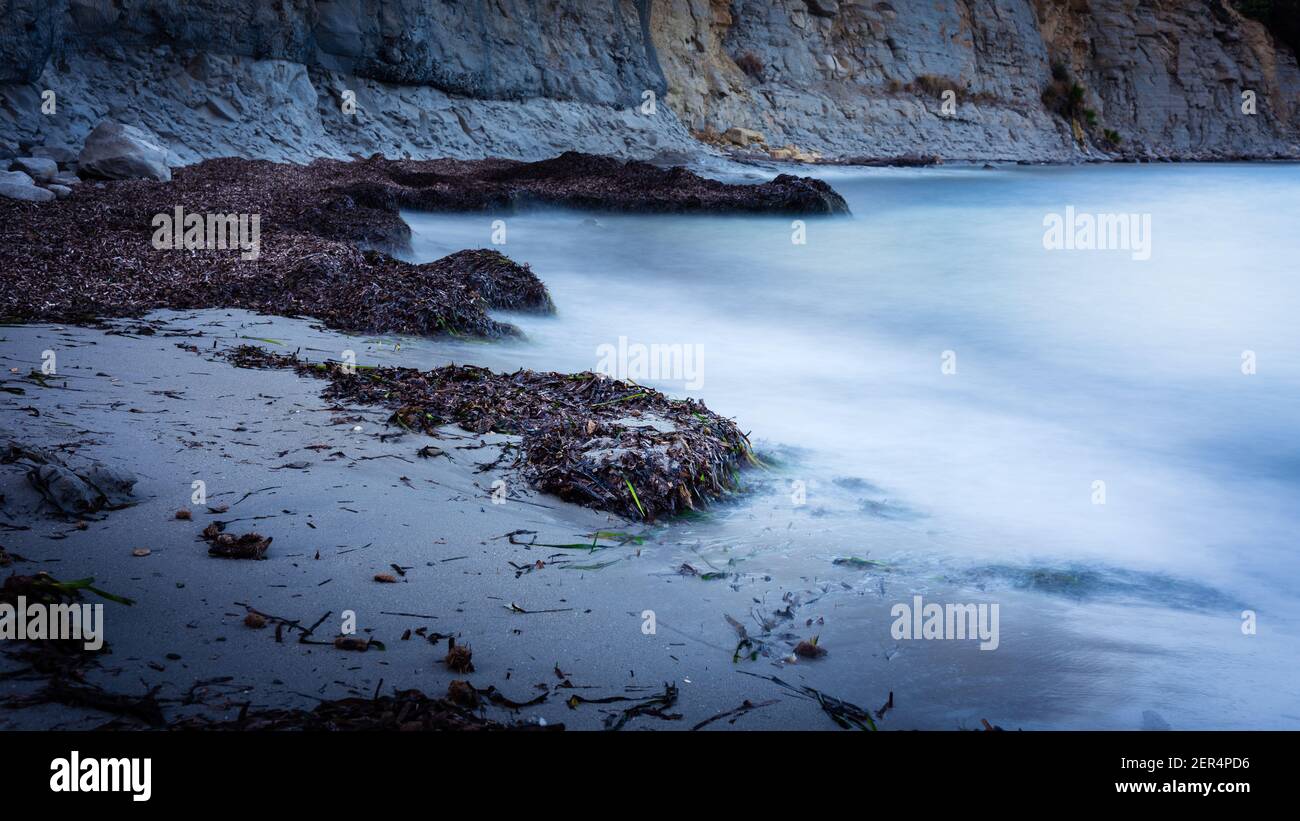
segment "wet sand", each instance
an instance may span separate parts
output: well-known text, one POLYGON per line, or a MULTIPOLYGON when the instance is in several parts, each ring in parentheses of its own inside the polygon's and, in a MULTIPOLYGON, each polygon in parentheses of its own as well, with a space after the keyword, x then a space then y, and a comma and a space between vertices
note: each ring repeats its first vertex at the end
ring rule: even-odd
MULTIPOLYGON (((87 669, 87 680, 111 693, 139 696, 154 688, 168 722, 199 714, 215 720, 236 718, 244 706, 312 708, 318 701, 412 688, 440 697, 457 678, 516 702, 545 701, 519 710, 487 703, 485 717, 599 730, 635 703, 592 700, 649 698, 676 686, 675 719, 638 715, 624 729, 684 730, 749 703, 756 707, 711 722, 708 729, 837 729, 816 702, 765 677, 815 689, 876 714, 893 692, 893 706, 877 722, 882 729, 979 729, 984 719, 1005 728, 1238 726, 1251 720, 1212 697, 1193 713, 1128 698, 1136 683, 1179 662, 1149 655, 1169 635, 1203 634, 1204 652, 1223 652, 1219 612, 1144 610, 1149 640, 1126 644, 1114 635, 1113 622, 1136 618, 1132 604, 1055 596, 995 575, 966 578, 909 553, 904 542, 867 547, 832 511, 783 504, 787 478, 780 467, 742 472, 748 492, 695 518, 645 525, 534 493, 499 458, 510 437, 445 428, 437 438, 386 425, 387 408, 333 408, 319 396, 323 382, 286 371, 237 369, 214 353, 248 343, 322 362, 355 349, 359 364, 440 365, 446 350, 431 340, 346 336, 315 324, 236 311, 210 310, 119 321, 113 330, 40 325, 4 327, 0 333, 4 382, 0 410, 10 436, 30 446, 71 450, 137 474, 137 504, 88 519, 85 531, 42 510, 19 465, 0 465, 1 546, 28 559, 0 573, 46 571, 63 580, 93 576, 96 586, 137 601, 131 608, 105 602, 106 638, 112 652, 87 669), (1002 609, 1000 648, 987 654, 970 641, 896 641, 890 636, 891 606, 919 593, 931 601, 996 601, 1002 609), (213 559, 199 533, 215 519, 274 539, 263 561, 213 559), (249 608, 316 628, 312 645, 243 624, 249 608), (361 654, 332 647, 346 610, 355 611, 358 635, 384 644, 361 654), (471 646, 473 673, 446 670, 447 640, 431 645, 416 630, 471 646), (720 539, 712 519, 749 518, 752 540, 720 539), (600 530, 639 535, 641 544, 606 537, 595 552, 542 546, 586 543, 600 530), (47 349, 57 351, 58 372, 42 385, 26 376, 47 349), (815 660, 793 656, 794 647, 815 637, 828 654, 815 660), (207 506, 230 506, 218 514, 190 502, 194 480, 206 482, 207 506), (878 566, 834 562, 847 555, 869 556, 878 566), (493 504, 493 482, 507 481, 504 504, 493 504), (655 633, 642 632, 646 610, 655 611, 655 633), (438 448, 447 458, 416 455, 424 447, 438 448), (741 647, 735 623, 755 642, 741 647)), ((101 711, 49 704, 0 710, 0 728, 95 728, 119 717, 101 711)), ((0 678, 0 698, 32 694, 42 677, 0 678)), ((1248 654, 1278 652, 1275 639, 1263 635, 1248 654)), ((1218 685, 1191 676, 1182 687, 1216 693, 1218 685)), ((0 653, 3 672, 20 666, 0 653)))
MULTIPOLYGON (((777 700, 739 718, 738 726, 829 726, 816 706, 763 681, 737 675, 731 660, 736 638, 720 613, 744 614, 752 588, 683 574, 673 548, 657 543, 662 531, 535 493, 494 467, 506 437, 448 428, 435 438, 384 425, 388 410, 331 407, 319 397, 321 383, 286 372, 239 369, 211 356, 212 348, 249 342, 323 361, 353 346, 361 364, 402 363, 392 344, 336 334, 300 320, 273 319, 244 312, 207 311, 117 324, 121 332, 54 326, 5 327, 2 364, 26 374, 46 349, 58 351, 58 372, 42 387, 11 372, 5 386, 22 386, 23 395, 0 394, 13 437, 27 445, 66 450, 136 473, 138 504, 87 518, 86 530, 48 515, 18 464, 1 467, 6 549, 30 560, 11 571, 44 570, 61 579, 93 576, 98 586, 137 603, 105 606, 109 648, 87 679, 114 693, 139 695, 156 685, 169 721, 196 712, 228 718, 242 705, 312 707, 312 701, 414 687, 440 696, 452 679, 466 678, 520 703, 548 693, 545 703, 519 711, 488 706, 491 717, 597 729, 629 703, 566 705, 568 698, 645 697, 678 686, 677 720, 640 716, 627 726, 683 729, 750 701, 777 700), (386 649, 360 653, 297 643, 293 631, 253 630, 243 624, 247 608, 310 625, 329 612, 313 639, 337 636, 344 611, 355 611, 358 635, 382 642, 386 649), (199 533, 213 520, 224 520, 233 534, 254 530, 274 540, 263 562, 210 558, 199 533), (446 640, 435 646, 412 632, 420 627, 472 646, 474 672, 468 676, 445 670, 446 640), (512 544, 585 542, 598 530, 646 534, 647 541, 589 551, 512 544), (196 683, 231 677, 197 690, 205 704, 177 704, 196 683), (206 482, 207 506, 190 503, 194 480, 206 482), (493 483, 499 477, 508 482, 505 503, 493 504, 493 483), (656 610, 656 634, 644 634, 642 612, 656 610), (447 457, 420 458, 424 446, 438 447, 447 457), (375 574, 392 574, 398 583, 378 583, 375 574), (189 521, 174 518, 181 507, 193 512, 189 521), (197 345, 202 356, 177 345, 197 345)), ((111 716, 50 705, 0 712, 1 726, 17 728, 94 728, 111 716)), ((5 695, 32 692, 36 681, 7 680, 5 695)))

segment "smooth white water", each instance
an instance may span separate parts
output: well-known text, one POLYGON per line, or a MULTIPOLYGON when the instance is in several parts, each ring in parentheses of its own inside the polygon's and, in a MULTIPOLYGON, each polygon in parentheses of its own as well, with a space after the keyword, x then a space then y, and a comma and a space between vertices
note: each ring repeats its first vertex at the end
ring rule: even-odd
MULTIPOLYGON (((862 656, 889 653, 888 606, 919 592, 1003 602, 1001 650, 945 655, 944 682, 975 681, 932 714, 933 727, 974 717, 961 709, 995 688, 980 672, 1041 688, 1014 705, 990 694, 981 708, 1003 708, 1021 726, 1139 726, 1138 715, 1152 709, 1174 726, 1299 727, 1297 657, 1300 497, 1300 329, 1300 231, 1300 165, 1282 164, 829 171, 825 176, 849 201, 853 217, 806 220, 806 244, 794 245, 788 217, 632 216, 548 211, 509 215, 406 215, 414 230, 414 259, 429 260, 466 247, 491 247, 494 220, 505 220, 504 254, 533 266, 558 305, 557 317, 507 316, 528 334, 520 343, 433 343, 438 355, 501 369, 595 370, 602 343, 686 344, 703 351, 702 386, 688 391, 683 378, 648 382, 673 394, 697 397, 739 423, 776 467, 751 474, 755 491, 702 521, 673 525, 673 537, 719 555, 744 550, 749 568, 783 578, 835 577, 834 556, 867 556, 892 562, 875 602, 846 603, 843 622, 864 633, 862 656), (1045 250, 1044 216, 1075 211, 1151 215, 1150 260, 1135 260, 1129 251, 1045 250), (1257 611, 1258 635, 1242 635, 1242 610, 1257 611), (793 482, 804 482, 807 504, 792 503, 793 482), (1253 352, 1256 373, 1242 373, 1245 352, 1253 352)), ((920 663, 911 674, 938 704, 946 696, 920 663)))

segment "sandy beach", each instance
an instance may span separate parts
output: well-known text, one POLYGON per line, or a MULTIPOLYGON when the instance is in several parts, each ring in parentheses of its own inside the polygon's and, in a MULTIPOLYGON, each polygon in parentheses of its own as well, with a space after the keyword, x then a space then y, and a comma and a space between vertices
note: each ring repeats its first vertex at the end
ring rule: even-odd
MULTIPOLYGON (((636 701, 679 687, 672 720, 640 716, 635 723, 682 730, 744 703, 770 702, 739 719, 752 726, 817 726, 819 708, 769 683, 736 675, 732 658, 736 637, 721 612, 743 615, 752 597, 783 604, 781 588, 733 568, 694 558, 697 575, 683 569, 679 549, 663 530, 537 495, 498 464, 503 435, 474 435, 450 425, 436 439, 385 424, 387 411, 330 405, 319 398, 319 383, 287 372, 238 369, 211 354, 247 341, 320 359, 353 345, 362 365, 401 363, 393 341, 342 336, 302 320, 274 319, 240 311, 206 311, 115 323, 112 330, 37 325, 4 328, 4 367, 25 373, 47 348, 60 350, 59 371, 43 387, 10 374, 5 386, 25 386, 0 397, 7 416, 25 419, 17 435, 24 444, 111 462, 138 477, 135 505, 86 517, 85 528, 47 515, 20 465, 4 465, 5 549, 26 559, 12 569, 64 578, 94 576, 96 586, 136 601, 131 607, 107 603, 106 634, 111 651, 87 671, 87 681, 117 695, 138 696, 155 691, 169 721, 198 712, 227 718, 243 705, 310 707, 312 700, 364 695, 392 687, 442 693, 454 678, 491 686, 515 703, 546 699, 523 710, 484 701, 497 719, 597 728, 636 701), (210 558, 199 532, 214 519, 273 538, 264 562, 210 558), (253 629, 244 624, 249 609, 309 626, 324 618, 309 644, 298 643, 295 630, 253 629), (447 640, 428 641, 436 633, 472 647, 473 675, 446 670, 447 640), (354 611, 358 637, 379 642, 364 653, 334 648, 346 611, 354 611), (571 697, 633 701, 567 706, 571 697), (545 546, 584 543, 603 532, 595 550, 545 546), (195 481, 205 483, 206 504, 192 503, 195 481), (654 633, 645 632, 647 610, 655 611, 654 633), (438 449, 436 458, 417 455, 426 446, 438 449), (507 482, 494 504, 494 481, 507 482)), ((96 727, 110 718, 102 712, 53 704, 0 713, 5 727, 96 727)), ((37 680, 5 679, 3 692, 11 697, 39 689, 37 680)), ((820 597, 826 585, 814 584, 797 596, 820 597)))

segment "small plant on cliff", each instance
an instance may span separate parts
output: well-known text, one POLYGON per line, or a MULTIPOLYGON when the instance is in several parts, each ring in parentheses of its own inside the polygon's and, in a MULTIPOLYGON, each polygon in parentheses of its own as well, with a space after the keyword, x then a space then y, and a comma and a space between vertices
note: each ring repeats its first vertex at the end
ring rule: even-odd
POLYGON ((1077 82, 1070 81, 1064 82, 1054 80, 1043 93, 1043 103, 1050 110, 1067 119, 1074 119, 1081 113, 1082 105, 1087 91, 1077 82))
POLYGON ((931 99, 943 99, 945 94, 950 91, 955 95, 955 99, 963 103, 992 104, 1004 103, 995 95, 985 91, 973 91, 968 83, 951 77, 931 74, 923 74, 917 76, 904 86, 895 80, 890 83, 889 88, 892 93, 904 92, 931 99))
POLYGON ((761 60, 752 52, 747 52, 735 59, 736 65, 747 75, 760 83, 764 81, 765 66, 761 60))
POLYGON ((930 96, 940 96, 944 91, 949 90, 956 91, 962 87, 955 81, 948 78, 930 74, 923 74, 917 76, 909 85, 913 91, 920 92, 930 96))
POLYGON ((1100 117, 1094 109, 1085 106, 1087 91, 1071 74, 1067 66, 1061 63, 1054 63, 1051 70, 1051 79, 1041 96, 1042 103, 1047 110, 1061 117, 1070 124, 1076 140, 1081 146, 1085 144, 1089 134, 1105 151, 1116 151, 1122 138, 1114 129, 1102 129, 1100 117))
POLYGON ((1045 108, 1068 120, 1073 120, 1084 114, 1083 103, 1087 93, 1084 87, 1073 78, 1067 66, 1061 63, 1054 63, 1051 70, 1051 80, 1042 93, 1041 100, 1045 108))
POLYGON ((1047 110, 1061 117, 1069 123, 1075 139, 1082 147, 1086 142, 1085 122, 1087 130, 1095 133, 1098 126, 1098 117, 1095 111, 1083 105, 1087 95, 1085 88, 1071 76, 1069 70, 1063 64, 1057 63, 1052 66, 1052 79, 1042 93, 1041 100, 1047 110))

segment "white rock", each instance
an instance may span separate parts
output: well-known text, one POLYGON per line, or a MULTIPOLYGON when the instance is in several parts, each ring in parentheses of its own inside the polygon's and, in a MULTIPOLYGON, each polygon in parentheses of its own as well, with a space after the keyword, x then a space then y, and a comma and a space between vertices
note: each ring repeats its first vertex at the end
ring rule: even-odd
POLYGON ((78 152, 74 150, 61 146, 55 145, 45 145, 32 148, 30 152, 31 156, 48 158, 60 164, 75 162, 78 152))
POLYGON ((55 194, 45 189, 36 186, 31 177, 21 171, 6 171, 0 173, 0 195, 11 199, 38 202, 43 202, 55 199, 55 194))
POLYGON ((755 130, 741 127, 731 127, 723 135, 724 139, 732 143, 743 147, 753 143, 762 143, 765 141, 762 133, 755 130))
POLYGON ((37 182, 45 182, 51 179, 58 171, 57 163, 52 159, 41 157, 20 157, 13 160, 11 168, 25 173, 37 182))
POLYGON ((92 174, 113 179, 145 178, 166 181, 171 180, 171 171, 167 164, 167 150, 155 136, 141 129, 109 120, 104 120, 89 134, 78 159, 79 168, 92 174))

